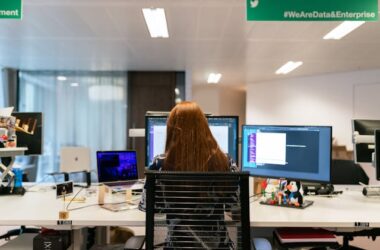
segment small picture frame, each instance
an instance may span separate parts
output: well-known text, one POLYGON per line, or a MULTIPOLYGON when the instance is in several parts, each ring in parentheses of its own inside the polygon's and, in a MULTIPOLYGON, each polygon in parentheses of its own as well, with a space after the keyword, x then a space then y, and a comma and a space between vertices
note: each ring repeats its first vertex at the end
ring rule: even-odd
POLYGON ((73 193, 73 181, 67 181, 69 182, 58 183, 56 186, 56 198, 61 198, 61 197, 69 195, 73 193))

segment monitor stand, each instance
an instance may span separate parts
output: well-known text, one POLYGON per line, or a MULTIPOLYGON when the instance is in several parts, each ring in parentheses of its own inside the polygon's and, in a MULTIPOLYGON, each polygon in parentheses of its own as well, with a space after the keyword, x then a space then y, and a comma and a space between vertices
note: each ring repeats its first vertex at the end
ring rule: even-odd
POLYGON ((278 183, 277 189, 273 189, 273 187, 268 184, 263 194, 260 204, 267 205, 292 208, 303 209, 313 204, 313 201, 304 200, 303 195, 300 191, 302 188, 300 181, 283 180, 279 180, 279 185, 278 183))
POLYGON ((304 182, 305 183, 302 183, 304 194, 305 195, 333 195, 334 193, 334 187, 332 184, 328 184, 304 182))

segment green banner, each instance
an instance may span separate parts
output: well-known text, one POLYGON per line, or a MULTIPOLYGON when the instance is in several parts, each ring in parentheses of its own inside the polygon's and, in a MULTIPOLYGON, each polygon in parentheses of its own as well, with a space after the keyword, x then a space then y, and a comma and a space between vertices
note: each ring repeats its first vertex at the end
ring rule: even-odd
POLYGON ((22 0, 0 0, 0 18, 6 19, 4 18, 13 19, 21 19, 22 17, 22 0))
POLYGON ((378 0, 247 0, 247 20, 250 21, 347 21, 378 21, 378 0))

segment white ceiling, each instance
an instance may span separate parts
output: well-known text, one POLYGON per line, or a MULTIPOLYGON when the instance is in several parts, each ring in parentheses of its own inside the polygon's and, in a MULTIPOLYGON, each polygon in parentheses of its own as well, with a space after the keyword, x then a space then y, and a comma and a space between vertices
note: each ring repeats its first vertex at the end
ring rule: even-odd
POLYGON ((335 22, 249 22, 245 21, 245 0, 63 0, 24 0, 24 16, 22 20, 0 20, 0 66, 25 69, 78 70, 185 70, 190 73, 193 84, 205 84, 209 72, 219 72, 223 74, 221 85, 230 85, 240 87, 247 83, 266 81, 281 78, 333 72, 380 68, 380 23, 367 23, 340 41, 326 41, 321 38, 339 23, 335 22), (141 7, 164 7, 167 15, 170 39, 151 39, 141 12, 141 7), (288 60, 302 60, 304 65, 287 76, 278 76, 273 73, 288 60))

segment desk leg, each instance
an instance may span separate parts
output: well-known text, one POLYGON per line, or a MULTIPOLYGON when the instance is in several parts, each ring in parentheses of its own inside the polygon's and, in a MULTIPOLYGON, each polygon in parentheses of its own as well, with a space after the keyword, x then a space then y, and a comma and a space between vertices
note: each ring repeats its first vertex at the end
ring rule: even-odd
POLYGON ((0 183, 2 183, 4 179, 8 174, 11 178, 9 178, 8 185, 9 185, 12 180, 14 176, 14 173, 11 171, 13 166, 14 160, 15 162, 15 157, 8 157, 12 159, 11 160, 10 162, 6 167, 1 161, 1 156, 0 159, 0 172, 2 172, 0 176, 0 183))
POLYGON ((78 229, 72 230, 72 244, 70 249, 73 250, 86 250, 86 246, 87 230, 86 228, 80 228, 82 229, 78 229))
POLYGON ((95 238, 95 243, 96 245, 100 245, 109 244, 110 242, 110 227, 104 226, 98 226, 96 227, 95 238))

